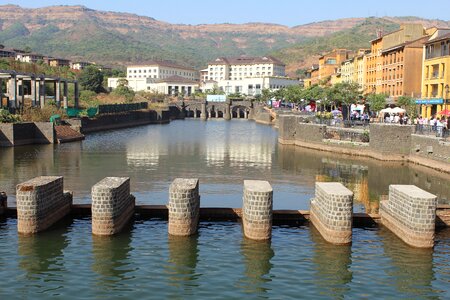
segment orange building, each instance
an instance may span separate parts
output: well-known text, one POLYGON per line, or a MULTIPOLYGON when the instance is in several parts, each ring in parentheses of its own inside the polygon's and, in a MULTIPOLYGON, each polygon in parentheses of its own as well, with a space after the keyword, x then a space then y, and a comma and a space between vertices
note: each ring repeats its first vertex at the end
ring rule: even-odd
POLYGON ((422 24, 402 24, 399 30, 383 35, 379 32, 377 38, 371 41, 371 53, 367 55, 366 78, 366 93, 385 93, 395 100, 398 96, 405 95, 416 95, 420 94, 421 70, 421 55, 420 44, 425 42, 424 38, 429 36, 430 32, 425 29, 422 24))
POLYGON ((397 100, 399 96, 407 96, 416 97, 420 96, 421 92, 422 65, 423 51, 424 43, 428 40, 429 36, 425 36, 416 40, 404 43, 382 51, 382 74, 381 85, 379 91, 389 96, 393 101, 397 100))
POLYGON ((310 68, 312 69, 308 69, 305 74, 306 76, 304 80, 304 87, 306 88, 319 83, 319 67, 318 65, 314 65, 310 68))
POLYGON ((319 59, 319 78, 318 76, 319 81, 326 80, 334 74, 336 74, 340 67, 342 62, 352 57, 353 51, 345 49, 334 49, 334 50, 321 56, 319 59))
POLYGON ((381 35, 376 39, 371 41, 371 53, 367 54, 366 67, 366 83, 365 85, 366 89, 366 93, 381 93, 381 76, 382 58, 381 56, 383 48, 383 40, 381 35))

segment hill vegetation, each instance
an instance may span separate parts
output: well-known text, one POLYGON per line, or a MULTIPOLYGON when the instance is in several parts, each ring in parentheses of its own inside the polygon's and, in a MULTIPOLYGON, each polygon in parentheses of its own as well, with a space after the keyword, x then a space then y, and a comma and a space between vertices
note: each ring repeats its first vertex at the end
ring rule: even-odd
POLYGON ((389 17, 377 18, 355 18, 325 21, 296 26, 291 28, 281 25, 260 23, 232 24, 190 25, 171 24, 146 17, 125 13, 95 11, 82 6, 57 6, 34 9, 28 9, 13 5, 0 6, 0 45, 22 49, 27 48, 38 53, 75 60, 92 61, 113 66, 141 63, 154 59, 171 60, 184 65, 199 68, 205 67, 207 62, 219 56, 262 55, 272 54, 286 63, 290 74, 309 66, 318 54, 336 47, 344 47, 355 50, 359 48, 368 48, 377 31, 381 29, 385 32, 397 29, 400 23, 409 22, 421 22, 427 27, 432 26, 449 27, 449 21, 429 20, 412 17, 393 18, 389 17))

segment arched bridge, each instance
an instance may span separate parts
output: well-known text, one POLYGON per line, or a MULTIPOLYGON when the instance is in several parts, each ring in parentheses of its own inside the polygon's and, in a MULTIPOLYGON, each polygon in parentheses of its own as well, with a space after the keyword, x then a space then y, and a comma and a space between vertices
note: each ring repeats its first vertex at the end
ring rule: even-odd
POLYGON ((209 118, 225 118, 223 119, 241 118, 246 119, 253 118, 254 110, 253 102, 244 100, 245 101, 235 100, 228 100, 225 102, 213 102, 203 101, 187 100, 185 101, 178 101, 170 103, 169 107, 173 111, 177 110, 178 116, 182 118, 200 118, 205 120, 209 118))

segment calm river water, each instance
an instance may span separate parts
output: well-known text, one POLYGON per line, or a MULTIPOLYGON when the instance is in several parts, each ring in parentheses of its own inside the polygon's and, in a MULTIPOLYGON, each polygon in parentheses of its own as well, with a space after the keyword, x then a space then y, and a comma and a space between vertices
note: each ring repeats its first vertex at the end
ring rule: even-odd
MULTIPOLYGON (((166 221, 136 219, 124 233, 112 238, 96 238, 91 236, 90 219, 70 219, 51 230, 33 237, 17 236, 15 219, 0 220, 0 298, 97 298, 223 298, 400 298, 450 298, 450 230, 438 231, 435 250, 421 250, 410 248, 384 229, 355 228, 352 246, 336 247, 325 243, 312 227, 275 227, 271 243, 256 243, 243 239, 240 225, 235 223, 202 223, 197 237, 180 239, 168 238, 166 221)), ((162 126, 148 126, 91 134, 83 142, 59 145, 26 146, 0 150, 0 190, 7 191, 9 204, 15 206, 15 185, 39 175, 63 175, 66 189, 74 191, 74 203, 90 203, 90 187, 106 176, 129 176, 138 204, 167 204, 169 184, 177 177, 194 177, 200 179, 201 206, 206 207, 242 207, 243 179, 269 180, 274 189, 274 209, 308 209, 316 181, 339 181, 355 192, 355 211, 377 211, 379 195, 387 194, 389 184, 414 184, 437 195, 442 203, 450 200, 450 177, 430 170, 398 163, 382 163, 374 160, 358 159, 279 145, 275 129, 243 120, 202 122, 197 120, 185 120, 162 126)))

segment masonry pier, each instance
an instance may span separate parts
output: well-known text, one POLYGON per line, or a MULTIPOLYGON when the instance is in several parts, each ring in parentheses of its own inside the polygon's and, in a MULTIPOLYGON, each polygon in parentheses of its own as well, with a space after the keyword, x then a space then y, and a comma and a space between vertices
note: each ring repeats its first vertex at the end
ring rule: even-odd
POLYGON ((91 208, 92 212, 92 233, 96 235, 112 235, 120 232, 134 214, 135 202, 134 196, 130 194, 130 178, 126 177, 107 177, 102 180, 92 187, 92 204, 91 208))
POLYGON ((268 181, 244 180, 244 186, 242 222, 245 236, 250 239, 257 240, 266 240, 271 239, 272 229, 273 205, 273 189, 268 181))
POLYGON ((168 231, 170 235, 187 236, 195 234, 198 229, 200 205, 199 184, 199 179, 191 179, 177 178, 171 183, 169 191, 169 206, 168 204, 169 214, 168 231))
POLYGON ((353 193, 340 183, 330 182, 316 182, 315 198, 311 200, 310 217, 312 223, 318 230, 325 240, 333 244, 341 245, 350 244, 352 240, 353 199, 353 193))
POLYGON ((30 180, 21 184, 17 185, 16 192, 18 227, 18 233, 31 234, 45 230, 70 212, 72 204, 72 197, 71 193, 64 193, 63 188, 63 177, 59 176, 41 176, 30 180))
POLYGON ((413 185, 390 185, 389 190, 389 200, 380 201, 380 213, 382 224, 389 229, 406 243, 412 246, 420 248, 430 248, 434 246, 437 197, 413 185))

